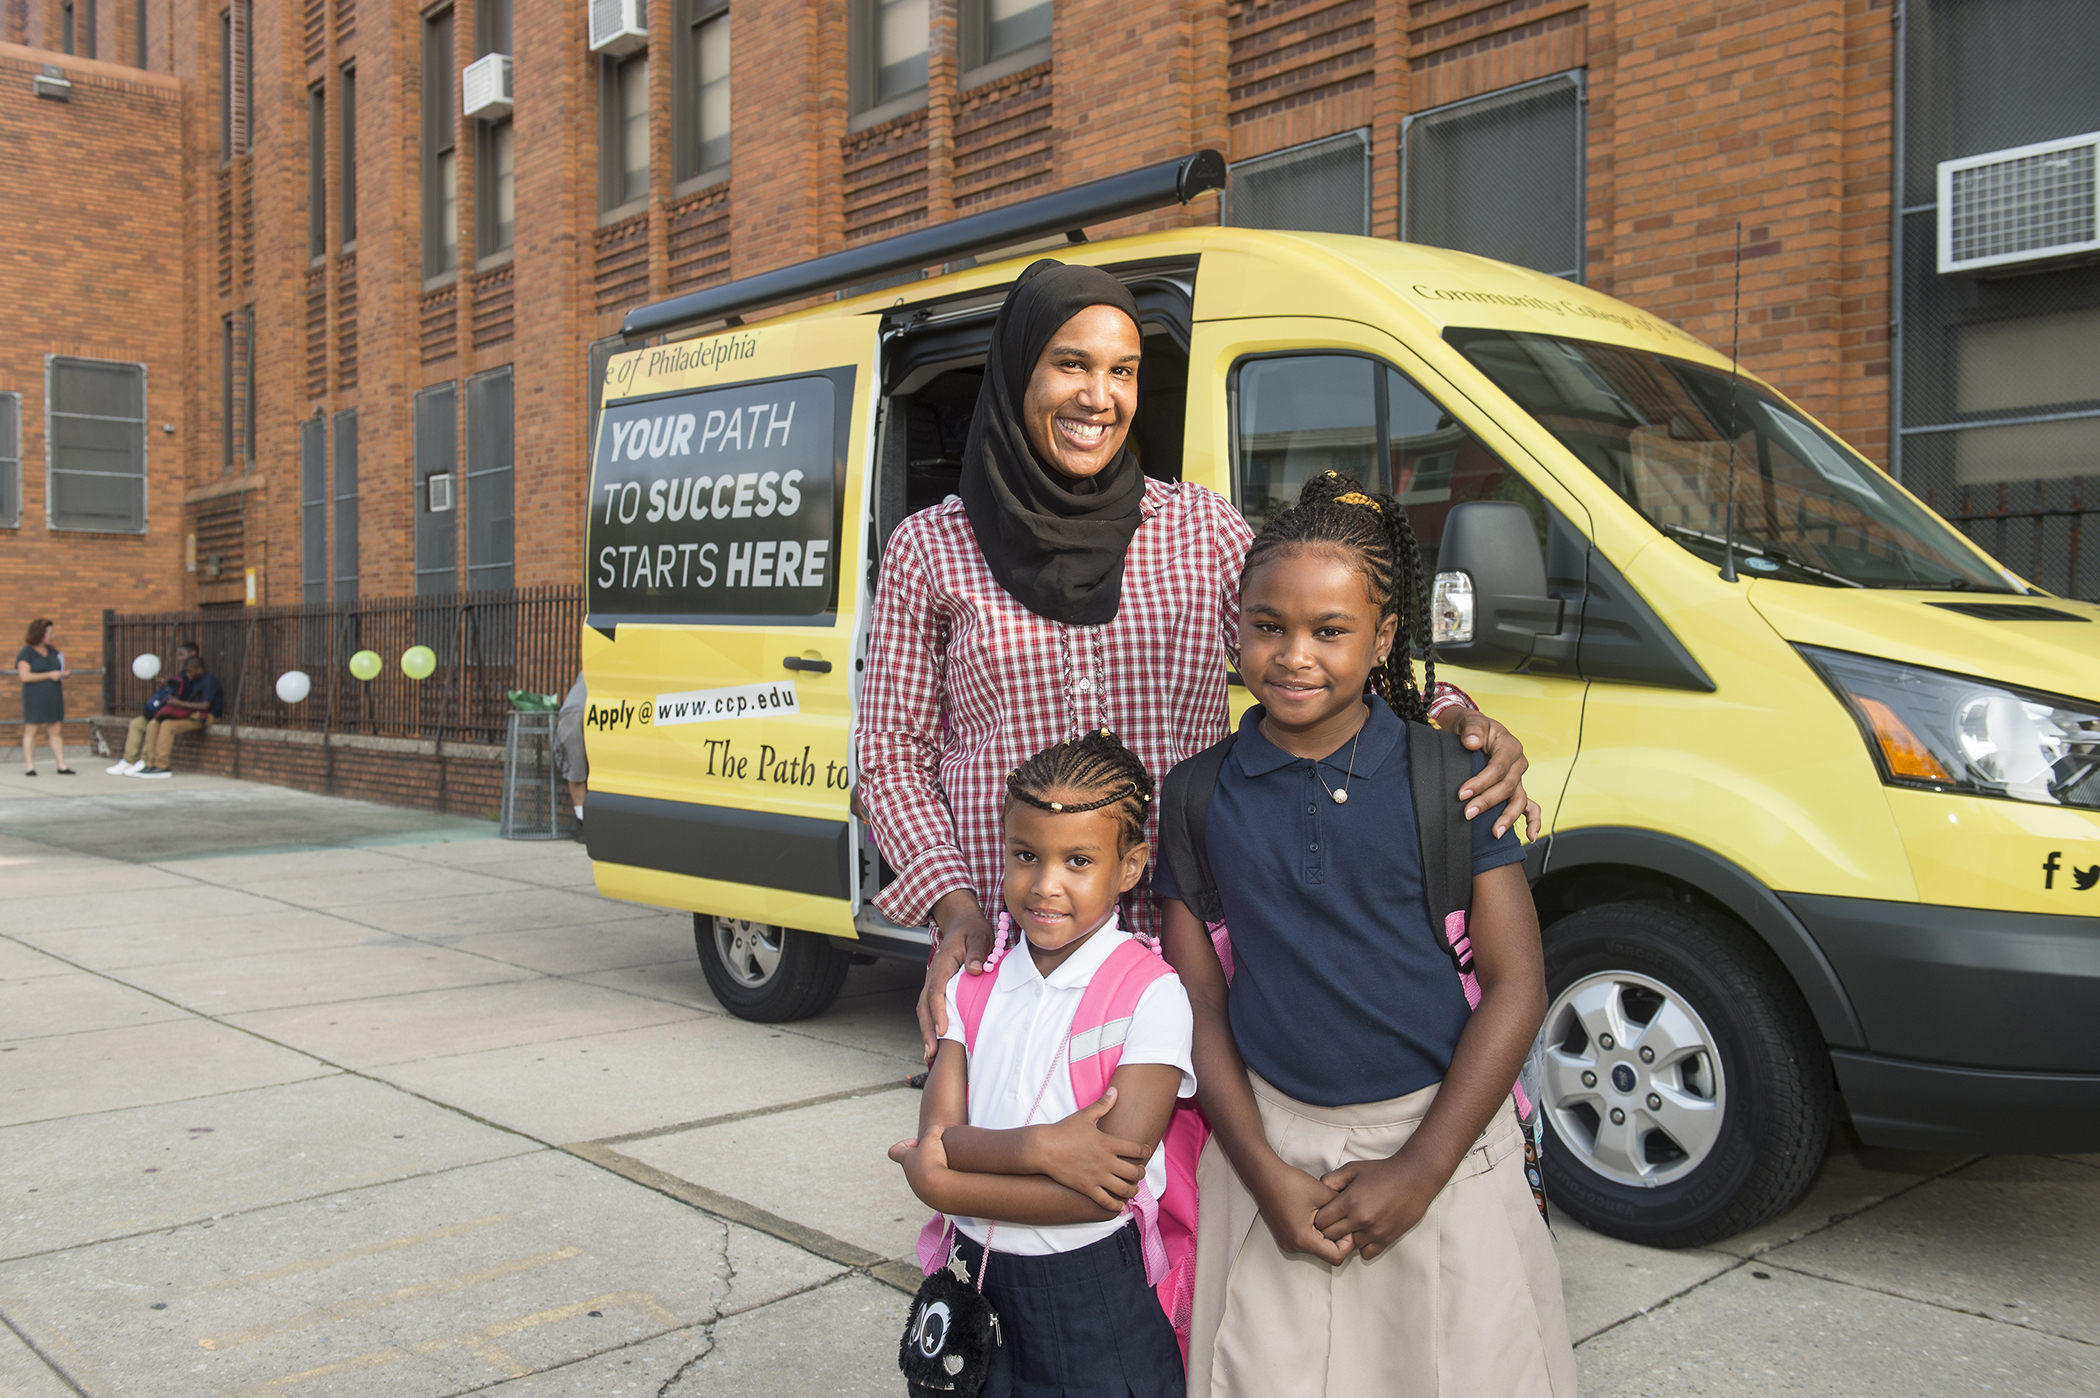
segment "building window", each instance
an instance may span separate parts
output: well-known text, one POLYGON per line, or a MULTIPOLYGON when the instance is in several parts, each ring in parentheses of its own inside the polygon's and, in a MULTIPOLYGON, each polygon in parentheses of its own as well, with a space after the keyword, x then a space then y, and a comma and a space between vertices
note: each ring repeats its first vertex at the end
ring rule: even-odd
POLYGON ((242 371, 242 455, 245 471, 252 474, 256 466, 256 378, 255 313, 252 304, 240 313, 240 344, 242 371))
POLYGON ((326 97, 324 85, 316 85, 309 90, 309 189, 309 257, 318 258, 325 255, 327 231, 326 206, 326 97))
POLYGON ((437 276, 456 270, 458 254, 458 175, 456 157, 457 126, 455 96, 453 12, 449 9, 425 19, 423 57, 423 160, 424 194, 423 239, 425 277, 437 276))
POLYGON ((222 319, 222 383, 221 387, 222 429, 222 475, 233 475, 238 449, 236 388, 238 380, 236 316, 229 315, 222 319))
POLYGON ((457 512, 454 508, 457 480, 457 384, 445 383, 421 390, 414 398, 414 558, 415 590, 418 595, 448 594, 458 591, 457 512))
POLYGON ((512 54, 512 0, 482 0, 475 6, 476 58, 492 53, 507 55, 512 54))
POLYGON ((20 430, 20 394, 0 391, 0 527, 12 528, 20 525, 21 511, 20 430))
POLYGON ((302 567, 302 603, 312 606, 325 603, 327 599, 327 490, 326 421, 317 415, 300 424, 302 567))
POLYGON ((234 155, 233 126, 235 75, 235 62, 232 14, 230 10, 220 15, 221 70, 220 75, 220 126, 222 162, 230 162, 234 155))
POLYGON ((514 240, 515 208, 515 174, 514 125, 508 117, 492 123, 477 123, 477 256, 486 258, 510 251, 514 240))
POLYGON ((730 162, 730 23, 727 7, 719 0, 686 0, 682 6, 684 42, 679 49, 677 179, 681 182, 705 176, 722 177, 730 162))
POLYGON ((1370 146, 1367 128, 1239 162, 1230 167, 1224 222, 1235 226, 1365 235, 1370 233, 1370 146))
POLYGON ((601 207, 607 211, 644 198, 649 193, 649 141, 648 54, 638 53, 621 60, 607 60, 601 68, 601 207))
POLYGON ((234 0, 234 4, 221 15, 221 142, 223 162, 230 162, 234 157, 249 152, 253 88, 252 51, 252 0, 234 0))
MULTIPOLYGON (((2090 7, 2079 0, 2023 0, 1982 7, 1945 0, 1911 0, 1904 8, 1898 88, 1903 116, 1902 169, 1894 176, 1902 230, 1893 258, 1897 301, 1890 368, 1896 409, 1888 456, 1891 469, 1906 486, 2016 573, 2063 596, 2100 601, 2100 366, 2100 265, 2057 261, 2000 264, 1983 276, 1940 273, 1940 164, 2100 132, 2100 93, 2089 78, 2096 45, 2090 7)), ((2014 229, 2047 218, 2046 206, 2010 188, 1995 209, 1999 227, 2014 229)))
POLYGON ((83 55, 92 59, 99 58, 98 39, 98 6, 95 0, 77 0, 84 11, 84 45, 82 49, 83 55))
POLYGON ((135 41, 135 66, 143 71, 149 67, 148 25, 148 0, 136 0, 134 37, 135 41))
POLYGON ((1585 153, 1583 74, 1578 70, 1412 115, 1404 123, 1402 239, 1491 257, 1579 282, 1583 278, 1585 153))
POLYGON ((60 8, 61 24, 61 47, 64 54, 73 55, 76 51, 76 14, 74 0, 63 0, 60 8))
POLYGON ((51 356, 47 358, 47 517, 53 529, 141 533, 146 522, 146 394, 144 365, 51 356))
POLYGON ((961 7, 962 85, 971 86, 1050 58, 1053 7, 1050 0, 965 0, 961 7))
POLYGON ((359 574, 359 556, 358 413, 353 409, 337 413, 334 418, 334 600, 338 605, 355 602, 358 596, 359 574))
POLYGON ((339 85, 340 127, 339 162, 339 212, 341 227, 340 234, 343 247, 348 248, 355 243, 357 235, 356 78, 354 68, 344 68, 339 85))
POLYGON ((870 119, 881 119, 923 103, 927 80, 929 29, 928 0, 856 0, 849 39, 853 51, 852 102, 855 111, 870 119))
POLYGON ((508 589, 513 586, 514 535, 513 524, 513 380, 509 366, 467 380, 467 585, 469 591, 508 589))

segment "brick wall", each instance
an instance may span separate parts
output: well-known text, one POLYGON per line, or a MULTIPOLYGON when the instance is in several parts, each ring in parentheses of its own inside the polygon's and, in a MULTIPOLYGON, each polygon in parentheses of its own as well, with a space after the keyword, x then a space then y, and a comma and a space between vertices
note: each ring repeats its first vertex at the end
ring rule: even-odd
MULTIPOLYGON (((508 365, 515 375, 515 571, 518 584, 575 580, 582 553, 587 351, 631 306, 1212 145, 1239 160, 1362 126, 1372 133, 1374 234, 1398 236, 1402 121, 1410 113, 1579 67, 1588 74, 1587 280, 1722 345, 1730 339, 1734 225, 1743 223, 1742 357, 1875 456, 1886 454, 1891 10, 1876 0, 1060 0, 1050 60, 967 88, 959 66, 959 0, 932 0, 926 107, 872 124, 849 110, 847 0, 777 0, 734 8, 731 179, 703 188, 674 181, 673 4, 651 4, 651 189, 635 208, 600 210, 600 64, 587 50, 583 0, 514 8, 517 239, 509 256, 475 263, 475 123, 459 122, 459 272, 424 278, 421 4, 312 0, 254 8, 252 142, 221 158, 219 0, 149 6, 149 73, 27 48, 0 48, 0 136, 25 162, 0 213, 0 268, 25 294, 0 305, 0 386, 25 392, 26 525, 0 551, 0 615, 56 613, 79 644, 102 611, 239 603, 242 568, 258 569, 263 601, 296 600, 300 570, 299 428, 315 415, 360 414, 360 588, 370 596, 413 590, 411 398, 418 389, 508 365), (151 525, 144 539, 48 535, 41 526, 42 355, 53 351, 147 359, 153 416, 178 428, 153 438, 151 525), (235 466, 223 466, 223 324, 254 309, 254 442, 237 401, 235 466), (308 250, 307 93, 326 92, 326 249, 308 250), (357 70, 358 240, 346 247, 340 229, 341 73, 357 70), (31 99, 26 76, 44 61, 65 62, 77 85, 70 105, 31 99), (184 571, 182 539, 193 532, 222 575, 184 571), (83 250, 75 258, 26 260, 54 243, 83 250)), ((5 39, 55 45, 56 0, 5 0, 5 39)), ((1210 197, 1094 232, 1096 236, 1217 219, 1210 197)), ((129 9, 108 6, 102 58, 130 58, 129 9)), ((456 0, 455 66, 473 58, 473 0, 456 0)))
MULTIPOLYGON (((7 172, 0 213, 0 390, 20 393, 22 510, 19 528, 0 528, 0 642, 9 670, 29 619, 45 615, 59 621, 58 642, 77 671, 101 666, 101 612, 110 605, 150 611, 178 605, 183 583, 184 454, 194 430, 184 395, 191 371, 183 330, 181 111, 175 79, 114 64, 46 52, 0 43, 0 161, 7 172), (137 362, 146 365, 147 523, 144 534, 61 532, 46 527, 46 359, 49 354, 137 362), (32 96, 30 76, 59 63, 73 86, 64 102, 32 96)), ((69 712, 87 714, 99 699, 99 679, 85 673, 67 685, 69 712)), ((9 717, 20 717, 12 693, 4 703, 9 717)))

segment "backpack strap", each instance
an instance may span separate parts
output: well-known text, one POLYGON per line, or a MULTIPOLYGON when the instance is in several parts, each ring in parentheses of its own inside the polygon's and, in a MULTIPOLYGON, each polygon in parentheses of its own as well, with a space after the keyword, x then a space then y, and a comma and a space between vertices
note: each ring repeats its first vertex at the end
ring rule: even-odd
POLYGON ((973 1058, 976 1039, 998 978, 998 968, 996 963, 985 968, 982 973, 973 976, 965 970, 957 972, 956 989, 957 1007, 962 1020, 966 1052, 973 1058))
POLYGON ((1213 879, 1206 843, 1207 815, 1223 762, 1235 745, 1236 734, 1229 731, 1224 739, 1175 765, 1168 773, 1161 793, 1161 855, 1182 893, 1183 902, 1206 924, 1224 921, 1223 903, 1213 879))
POLYGON ((1069 1070, 1075 1100, 1082 1108, 1097 1101, 1107 1088, 1119 1063, 1136 1008, 1146 989, 1172 971, 1163 958, 1138 939, 1132 937, 1113 950, 1089 982, 1073 1018, 1069 1070))
POLYGON ((1455 792, 1472 774, 1471 755, 1457 735, 1411 721, 1407 726, 1411 787, 1420 847, 1425 894, 1433 926, 1443 930, 1447 947, 1462 976, 1471 975, 1472 945, 1464 929, 1471 893, 1471 831, 1455 792))

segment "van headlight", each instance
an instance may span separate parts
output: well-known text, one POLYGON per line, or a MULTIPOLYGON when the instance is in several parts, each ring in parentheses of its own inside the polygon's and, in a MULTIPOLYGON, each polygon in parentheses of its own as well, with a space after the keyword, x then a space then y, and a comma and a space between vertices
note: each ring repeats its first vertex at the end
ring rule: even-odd
POLYGON ((1470 644, 1475 638, 1476 601, 1471 575, 1461 571, 1445 571, 1435 574, 1431 602, 1432 646, 1470 644))
POLYGON ((1801 645, 1798 649, 1846 701, 1868 737, 1887 784, 2090 808, 2100 807, 2100 706, 1895 662, 1801 645))

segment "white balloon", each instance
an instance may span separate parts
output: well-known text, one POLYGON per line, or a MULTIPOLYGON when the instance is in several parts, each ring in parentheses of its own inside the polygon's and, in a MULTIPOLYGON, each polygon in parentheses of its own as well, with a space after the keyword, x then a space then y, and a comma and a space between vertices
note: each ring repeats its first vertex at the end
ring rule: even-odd
POLYGON ((160 674, 161 662, 159 657, 151 653, 142 653, 133 660, 131 668, 134 675, 141 680, 151 680, 160 674))
POLYGON ((309 676, 303 672, 293 670, 280 675, 276 682, 276 694, 281 701, 287 704, 296 704, 306 700, 311 690, 311 682, 309 676))

